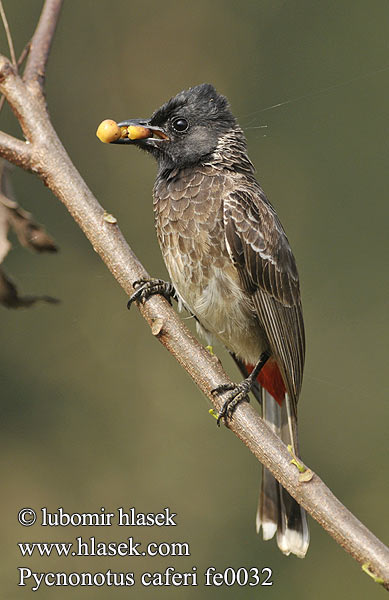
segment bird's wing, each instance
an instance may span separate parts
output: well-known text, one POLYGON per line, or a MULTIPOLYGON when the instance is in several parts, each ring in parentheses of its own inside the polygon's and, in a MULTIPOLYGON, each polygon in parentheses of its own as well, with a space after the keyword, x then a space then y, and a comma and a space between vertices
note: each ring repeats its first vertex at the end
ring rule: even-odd
POLYGON ((305 352, 305 338, 298 275, 294 257, 281 224, 274 210, 257 184, 252 184, 246 189, 235 188, 224 198, 224 222, 226 241, 229 254, 240 275, 242 284, 253 300, 259 321, 265 331, 273 355, 277 361, 284 379, 287 390, 294 406, 296 405, 302 382, 305 352))

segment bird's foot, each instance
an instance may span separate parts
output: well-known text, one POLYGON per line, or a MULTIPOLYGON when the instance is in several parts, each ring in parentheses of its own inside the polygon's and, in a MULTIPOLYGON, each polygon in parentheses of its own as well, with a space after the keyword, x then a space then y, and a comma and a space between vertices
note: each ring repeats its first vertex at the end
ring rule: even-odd
POLYGON ((255 383, 259 373, 268 360, 270 355, 266 349, 261 355, 256 365, 248 377, 238 384, 223 384, 214 389, 211 393, 218 396, 228 391, 229 393, 220 410, 217 419, 217 423, 220 427, 220 422, 222 418, 231 420, 234 412, 239 403, 243 401, 249 402, 249 398, 248 395, 255 383))
POLYGON ((127 304, 127 308, 130 309, 133 302, 135 301, 143 303, 152 295, 159 294, 163 296, 171 303, 172 298, 177 299, 176 292, 173 285, 160 279, 152 278, 143 278, 134 282, 133 286, 135 291, 130 297, 127 304))
POLYGON ((223 384, 212 390, 212 394, 218 396, 224 394, 225 392, 229 392, 217 416, 217 425, 220 426, 221 419, 230 419, 231 421, 234 412, 239 403, 243 401, 249 402, 249 398, 248 395, 253 384, 253 380, 249 377, 238 384, 223 384))

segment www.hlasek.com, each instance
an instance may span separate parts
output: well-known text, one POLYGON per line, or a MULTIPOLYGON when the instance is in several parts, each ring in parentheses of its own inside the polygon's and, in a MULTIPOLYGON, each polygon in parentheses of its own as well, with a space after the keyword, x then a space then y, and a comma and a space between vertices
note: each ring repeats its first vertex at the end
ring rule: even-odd
MULTIPOLYGON (((191 570, 182 572, 171 566, 162 571, 146 571, 137 576, 132 572, 116 572, 112 569, 91 573, 80 569, 78 572, 35 572, 27 566, 20 566, 18 570, 18 586, 30 588, 34 592, 44 587, 62 586, 77 587, 91 586, 126 587, 134 586, 138 581, 143 586, 196 586, 200 584, 207 586, 271 586, 272 569, 265 567, 260 570, 256 567, 235 569, 231 567, 219 571, 211 565, 202 574, 202 578, 198 577, 197 567, 193 566, 191 570)), ((77 536, 73 542, 19 542, 18 547, 22 557, 27 558, 34 556, 45 557, 56 556, 61 558, 90 556, 107 557, 172 557, 191 556, 189 542, 150 542, 144 546, 132 536, 118 542, 97 540, 95 536, 77 536)), ((41 509, 40 525, 44 527, 105 527, 115 525, 121 527, 167 527, 176 526, 177 513, 172 513, 168 507, 157 513, 140 513, 133 507, 126 511, 119 507, 116 512, 108 513, 103 506, 98 513, 68 513, 61 507, 55 512, 49 512, 46 507, 41 509)), ((18 520, 21 525, 29 527, 37 523, 38 515, 31 507, 19 510, 18 520)))
POLYGON ((139 542, 135 542, 133 537, 129 537, 126 541, 116 542, 112 541, 108 542, 99 541, 93 536, 87 539, 78 536, 74 542, 58 542, 54 543, 38 542, 20 542, 18 545, 20 552, 23 557, 37 555, 42 556, 49 556, 54 555, 67 557, 90 556, 147 556, 151 557, 160 556, 190 556, 189 544, 185 542, 151 542, 147 544, 144 550, 141 549, 143 543, 139 542))

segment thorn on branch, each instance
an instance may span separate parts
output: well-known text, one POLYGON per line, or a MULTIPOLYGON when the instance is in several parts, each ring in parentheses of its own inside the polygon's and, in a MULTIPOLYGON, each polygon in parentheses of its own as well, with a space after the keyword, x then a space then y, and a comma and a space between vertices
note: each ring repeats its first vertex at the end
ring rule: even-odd
POLYGON ((103 220, 111 224, 115 224, 117 223, 117 219, 111 214, 106 211, 104 211, 103 220))
POLYGON ((160 335, 161 332, 164 324, 164 319, 160 318, 155 318, 154 320, 153 318, 151 329, 153 335, 156 336, 160 335))

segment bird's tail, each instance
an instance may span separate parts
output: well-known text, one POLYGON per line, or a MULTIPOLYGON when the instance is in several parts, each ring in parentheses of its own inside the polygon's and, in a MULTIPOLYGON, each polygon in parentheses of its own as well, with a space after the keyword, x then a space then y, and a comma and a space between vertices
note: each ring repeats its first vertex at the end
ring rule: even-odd
MULTIPOLYGON (((281 551, 287 555, 291 553, 301 558, 305 557, 309 544, 309 533, 305 511, 296 501, 278 482, 267 469, 263 467, 262 482, 256 519, 256 526, 258 534, 262 526, 263 540, 271 539, 277 532, 277 544, 281 551)), ((275 434, 279 436, 286 445, 291 445, 294 453, 298 456, 297 428, 296 419, 293 411, 290 406, 290 401, 286 393, 281 406, 277 403, 268 391, 262 388, 262 408, 263 418, 275 434)))
MULTIPOLYGON (((277 545, 285 555, 294 554, 302 559, 305 555, 309 545, 309 532, 307 521, 306 512, 296 501, 278 482, 266 468, 262 467, 262 482, 256 518, 256 528, 258 534, 262 526, 263 540, 270 540, 277 532, 277 545)), ((259 374, 251 390, 258 401, 262 406, 262 417, 275 434, 287 445, 291 445, 295 456, 299 455, 296 417, 276 362, 270 358, 259 374)), ((251 373, 254 367, 244 363, 233 354, 232 355, 238 367, 245 378, 251 373)))

